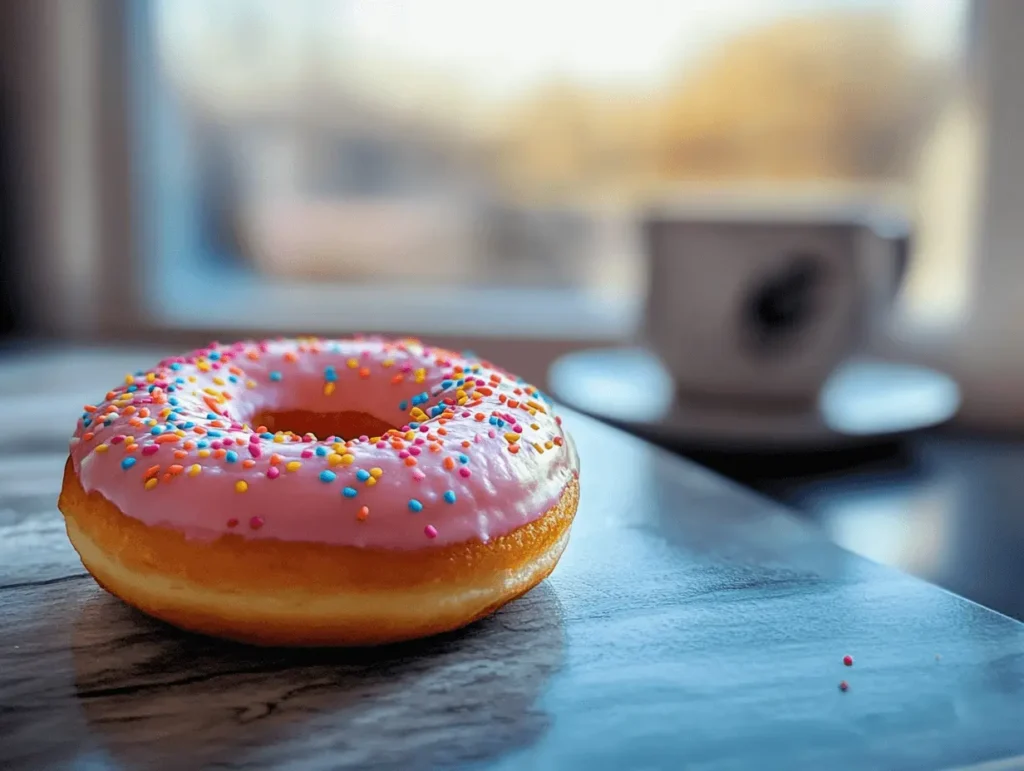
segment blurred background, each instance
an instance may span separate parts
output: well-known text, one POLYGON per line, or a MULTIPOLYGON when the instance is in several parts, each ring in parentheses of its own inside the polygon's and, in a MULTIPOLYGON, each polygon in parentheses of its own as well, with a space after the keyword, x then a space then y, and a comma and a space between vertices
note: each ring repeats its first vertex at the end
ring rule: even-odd
MULTIPOLYGON (((1014 481, 1024 462, 1016 437, 1024 428, 1024 265, 1019 256, 1024 239, 1024 4, 1009 0, 726 0, 716 2, 476 0, 37 0, 0 4, 0 371, 44 378, 53 356, 99 363, 102 352, 168 349, 248 335, 371 332, 412 335, 486 355, 583 409, 571 392, 597 393, 584 378, 629 360, 606 355, 638 346, 649 292, 650 256, 642 225, 654 206, 686 196, 855 202, 899 211, 912 227, 905 276, 893 301, 856 353, 878 362, 913 364, 950 378, 958 393, 951 427, 910 437, 906 427, 835 448, 835 434, 795 446, 750 445, 735 419, 712 449, 683 430, 654 437, 798 508, 842 543, 1024 618, 1024 599, 1009 589, 1024 579, 1024 496, 1014 481), (598 352, 561 373, 561 389, 550 374, 580 351, 598 352)), ((862 392, 881 387, 871 377, 859 381, 862 392)))

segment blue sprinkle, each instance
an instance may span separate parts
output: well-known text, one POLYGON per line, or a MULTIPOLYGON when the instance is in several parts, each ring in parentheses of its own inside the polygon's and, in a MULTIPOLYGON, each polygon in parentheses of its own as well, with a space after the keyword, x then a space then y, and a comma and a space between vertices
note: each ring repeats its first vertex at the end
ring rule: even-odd
POLYGON ((205 439, 204 439, 197 441, 197 448, 201 449, 206 448, 209 446, 209 442, 205 439))
POLYGON ((490 416, 492 417, 489 417, 488 422, 492 425, 497 425, 497 420, 494 416, 490 416))
POLYGON ((179 370, 183 367, 180 363, 176 362, 170 365, 170 369, 171 369, 175 371, 179 370))
POLYGON ((352 498, 356 497, 357 491, 355 488, 346 486, 342 492, 345 497, 352 498))
POLYGON ((469 457, 464 454, 459 454, 458 458, 459 462, 463 464, 467 464, 469 461, 469 457))
POLYGON ((399 403, 399 408, 402 412, 403 411, 407 410, 409 405, 407 401, 403 401, 399 403))
POLYGON ((337 375, 334 366, 326 366, 324 373, 324 377, 326 382, 333 382, 337 380, 337 375))
POLYGON ((357 470, 356 476, 359 481, 365 481, 370 478, 370 473, 364 469, 357 470))
POLYGON ((186 421, 184 425, 184 429, 186 430, 191 429, 195 427, 195 423, 192 421, 186 421))
POLYGON ((315 451, 315 455, 322 457, 327 455, 328 451, 326 447, 322 446, 318 446, 315 451))
POLYGON ((411 404, 414 406, 419 405, 420 401, 419 395, 414 395, 411 399, 411 404))
POLYGON ((122 469, 127 470, 136 464, 137 459, 133 457, 126 457, 121 461, 121 465, 122 469))
POLYGON ((447 503, 452 504, 458 499, 454 491, 449 490, 444 493, 444 499, 447 503))
POLYGON ((235 375, 230 375, 228 379, 229 379, 230 382, 237 383, 239 378, 235 375))
POLYGON ((465 384, 465 380, 464 378, 460 378, 460 379, 456 381, 456 387, 461 387, 465 384))
POLYGON ((152 393, 156 387, 155 385, 150 385, 147 387, 147 391, 150 393, 152 393))
POLYGON ((132 393, 137 392, 138 388, 135 384, 129 386, 126 390, 130 393, 132 393))
POLYGON ((270 381, 278 382, 282 380, 282 373, 278 371, 272 371, 269 375, 270 381))
POLYGON ((259 435, 262 439, 271 440, 274 438, 274 434, 269 432, 265 432, 259 435))
POLYGON ((184 385, 186 381, 185 382, 185 378, 179 377, 175 379, 175 382, 180 385, 184 385))
POLYGON ((234 451, 227 451, 225 455, 225 460, 229 463, 233 463, 238 461, 238 454, 234 451))
POLYGON ((423 504, 419 500, 415 499, 410 499, 408 503, 408 507, 413 513, 417 513, 423 511, 423 504))
POLYGON ((208 412, 206 415, 206 419, 211 420, 215 420, 219 417, 216 413, 208 412))
POLYGON ((221 354, 217 351, 213 351, 208 354, 208 358, 211 360, 216 361, 221 358, 221 354))
POLYGON ((166 388, 166 392, 169 393, 175 392, 177 389, 174 385, 170 385, 166 388))
POLYGON ((171 405, 172 406, 176 407, 179 405, 179 401, 176 397, 172 397, 168 400, 171 405))
POLYGON ((164 428, 158 425, 153 427, 150 432, 152 435, 156 436, 160 435, 164 432, 164 428))
POLYGON ((445 379, 440 383, 442 390, 450 388, 453 384, 455 382, 449 379, 445 379))
POLYGON ((336 474, 329 470, 325 469, 320 472, 319 477, 320 481, 325 483, 329 483, 333 482, 336 478, 336 474))
POLYGON ((420 423, 413 421, 408 424, 411 429, 417 429, 420 425, 420 423))
POLYGON ((213 430, 208 430, 207 434, 211 437, 217 438, 223 436, 223 433, 219 431, 213 430))

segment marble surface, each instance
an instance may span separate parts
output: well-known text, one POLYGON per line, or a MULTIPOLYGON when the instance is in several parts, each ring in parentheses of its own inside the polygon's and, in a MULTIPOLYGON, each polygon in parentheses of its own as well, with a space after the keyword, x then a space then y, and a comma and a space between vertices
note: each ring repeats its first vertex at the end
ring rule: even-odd
POLYGON ((906 575, 845 552, 785 510, 705 470, 579 415, 565 417, 582 454, 581 505, 570 545, 552 579, 489 619, 441 638, 379 650, 302 652, 252 649, 180 633, 131 611, 92 583, 66 540, 55 504, 67 437, 79 404, 146 359, 142 352, 90 352, 0 361, 0 403, 14 428, 0 436, 0 769, 384 768, 609 769, 709 768, 850 769, 1024 768, 1024 625, 906 575))

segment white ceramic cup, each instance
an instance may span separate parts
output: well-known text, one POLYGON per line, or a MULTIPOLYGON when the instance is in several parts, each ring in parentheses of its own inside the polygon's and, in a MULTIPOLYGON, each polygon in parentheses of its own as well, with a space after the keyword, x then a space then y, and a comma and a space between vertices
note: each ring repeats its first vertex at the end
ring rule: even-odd
POLYGON ((673 376, 681 397, 739 401, 806 402, 815 398, 830 373, 885 319, 905 269, 909 239, 905 222, 891 211, 855 204, 814 201, 747 200, 732 196, 717 196, 652 208, 643 224, 650 272, 643 337, 673 376))

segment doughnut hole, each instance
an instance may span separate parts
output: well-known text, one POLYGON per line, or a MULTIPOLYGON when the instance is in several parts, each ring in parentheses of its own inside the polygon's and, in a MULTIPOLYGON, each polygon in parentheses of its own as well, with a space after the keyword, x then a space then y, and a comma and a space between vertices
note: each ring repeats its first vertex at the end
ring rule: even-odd
POLYGON ((319 412, 304 410, 285 410, 260 412, 251 419, 250 425, 257 427, 264 426, 269 432, 290 431, 299 435, 312 434, 321 439, 331 436, 336 436, 345 439, 353 439, 362 436, 379 437, 389 430, 398 427, 367 413, 357 411, 319 412))

